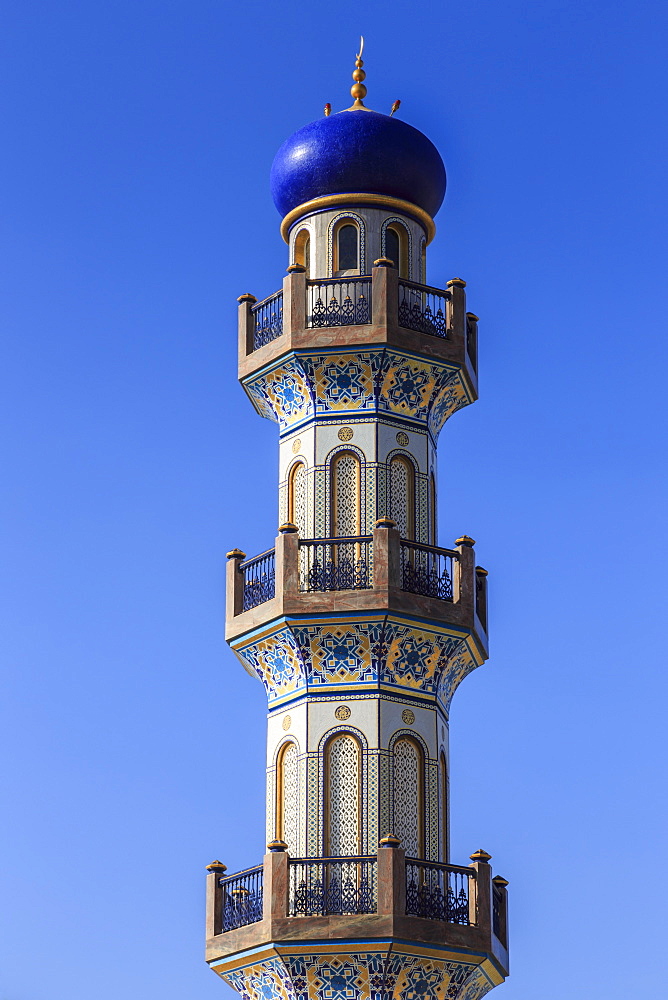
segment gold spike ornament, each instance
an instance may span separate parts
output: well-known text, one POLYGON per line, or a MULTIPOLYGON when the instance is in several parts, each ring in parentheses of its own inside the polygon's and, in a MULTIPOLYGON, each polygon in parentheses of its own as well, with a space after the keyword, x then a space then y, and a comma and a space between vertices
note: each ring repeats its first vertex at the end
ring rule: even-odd
POLYGON ((324 115, 326 116, 330 116, 331 112, 331 104, 327 102, 324 106, 324 115))
POLYGON ((363 36, 361 36, 360 45, 360 50, 356 58, 355 69, 352 74, 353 80, 355 81, 351 89, 351 95, 354 99, 354 104, 351 110, 357 108, 364 108, 363 99, 367 94, 367 89, 363 82, 366 76, 366 72, 362 69, 363 63, 362 57, 364 42, 363 36))
POLYGON ((396 111, 397 111, 401 104, 401 100, 395 100, 393 103, 391 108, 390 117, 393 116, 396 111))

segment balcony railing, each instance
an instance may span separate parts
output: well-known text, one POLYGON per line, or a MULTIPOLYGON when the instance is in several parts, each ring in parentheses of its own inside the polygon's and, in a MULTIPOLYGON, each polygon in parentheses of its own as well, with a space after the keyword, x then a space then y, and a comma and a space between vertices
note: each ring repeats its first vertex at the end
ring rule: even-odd
POLYGON ((443 338, 447 338, 447 325, 446 304, 451 294, 447 291, 405 280, 400 278, 399 284, 398 319, 400 327, 443 338))
POLYGON ((467 925, 471 922, 469 904, 469 881, 474 875, 471 869, 406 858, 406 914, 458 924, 467 925))
POLYGON ((375 913, 377 906, 377 893, 376 856, 358 856, 342 858, 289 859, 289 887, 288 916, 298 916, 362 914, 375 913))
POLYGON ((263 917, 263 866, 260 865, 228 877, 220 877, 220 883, 222 898, 222 930, 227 931, 260 921, 263 917))
POLYGON ((478 367, 478 360, 477 356, 478 352, 477 341, 478 336, 477 329, 478 318, 470 313, 466 315, 466 348, 468 356, 474 371, 477 373, 478 367))
POLYGON ((359 325, 371 323, 371 276, 361 276, 359 277, 333 278, 325 280, 307 280, 307 328, 315 328, 359 325))
POLYGON ((406 591, 447 601, 453 601, 453 561, 459 557, 456 551, 420 544, 402 539, 400 544, 401 548, 401 588, 406 591))
POLYGON ((373 585, 372 552, 372 535, 337 538, 299 540, 299 562, 300 592, 317 592, 370 589, 373 585))
POLYGON ((253 558, 240 563, 239 568, 243 575, 243 612, 253 608, 275 597, 275 550, 271 549, 253 558))
POLYGON ((251 307, 251 312, 254 320, 253 349, 256 350, 277 338, 283 333, 283 291, 279 290, 269 297, 251 307))
POLYGON ((475 594, 476 612, 483 627, 487 630, 487 573, 477 566, 475 581, 475 594))

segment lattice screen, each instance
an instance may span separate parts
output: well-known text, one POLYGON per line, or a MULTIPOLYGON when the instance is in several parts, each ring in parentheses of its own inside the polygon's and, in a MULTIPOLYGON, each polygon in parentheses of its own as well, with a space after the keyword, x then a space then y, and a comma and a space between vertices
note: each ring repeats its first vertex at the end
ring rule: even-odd
POLYGON ((359 809, 359 750, 354 738, 343 734, 329 743, 328 760, 328 851, 331 856, 339 856, 354 855, 358 853, 359 809))
POLYGON ((401 841, 407 855, 413 857, 422 857, 420 838, 420 819, 421 797, 420 792, 423 782, 421 754, 412 741, 407 739, 399 739, 395 745, 393 754, 394 776, 394 833, 401 841))

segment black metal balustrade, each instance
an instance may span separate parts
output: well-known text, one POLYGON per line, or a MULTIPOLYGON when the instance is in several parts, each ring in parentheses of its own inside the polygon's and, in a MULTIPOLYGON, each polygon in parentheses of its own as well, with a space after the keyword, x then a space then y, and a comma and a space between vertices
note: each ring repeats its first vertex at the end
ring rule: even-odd
POLYGON ((375 856, 361 856, 339 858, 289 859, 289 895, 288 916, 340 915, 376 913, 377 904, 377 873, 375 856))
POLYGON ((243 611, 247 611, 275 597, 275 550, 271 549, 251 559, 245 560, 239 564, 239 570, 244 574, 243 597, 243 611))
POLYGON ((449 292, 400 278, 399 285, 398 318, 400 327, 443 338, 447 337, 446 301, 451 297, 449 292))
POLYGON ((283 333, 283 291, 279 290, 269 297, 253 305, 251 311, 254 320, 253 349, 256 350, 277 338, 283 333))
POLYGON ((372 554, 372 535, 331 539, 300 539, 299 544, 300 574, 300 592, 316 592, 370 589, 373 585, 372 554))
POLYGON ((401 586, 403 590, 448 601, 453 601, 453 560, 459 556, 456 551, 421 544, 401 539, 401 586))
POLYGON ((367 324, 371 323, 371 279, 368 275, 359 277, 333 278, 326 280, 311 280, 307 282, 307 327, 312 328, 345 326, 367 324))
POLYGON ((469 879, 474 877, 472 870, 449 865, 406 858, 406 914, 444 921, 451 923, 467 925, 471 922, 469 914, 469 879))
POLYGON ((228 877, 221 877, 219 882, 222 892, 222 928, 223 932, 260 921, 263 917, 263 867, 260 865, 228 877))

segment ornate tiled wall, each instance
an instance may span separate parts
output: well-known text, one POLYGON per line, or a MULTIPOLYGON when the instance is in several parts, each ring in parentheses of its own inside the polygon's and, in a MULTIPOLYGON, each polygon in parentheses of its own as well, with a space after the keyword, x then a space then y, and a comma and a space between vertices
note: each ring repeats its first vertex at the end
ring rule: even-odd
POLYGON ((434 954, 419 954, 417 948, 406 953, 396 945, 391 952, 379 947, 356 951, 313 946, 313 950, 301 949, 282 950, 281 956, 269 957, 232 972, 212 966, 246 1000, 479 1000, 501 980, 494 970, 470 960, 438 957, 434 954))

